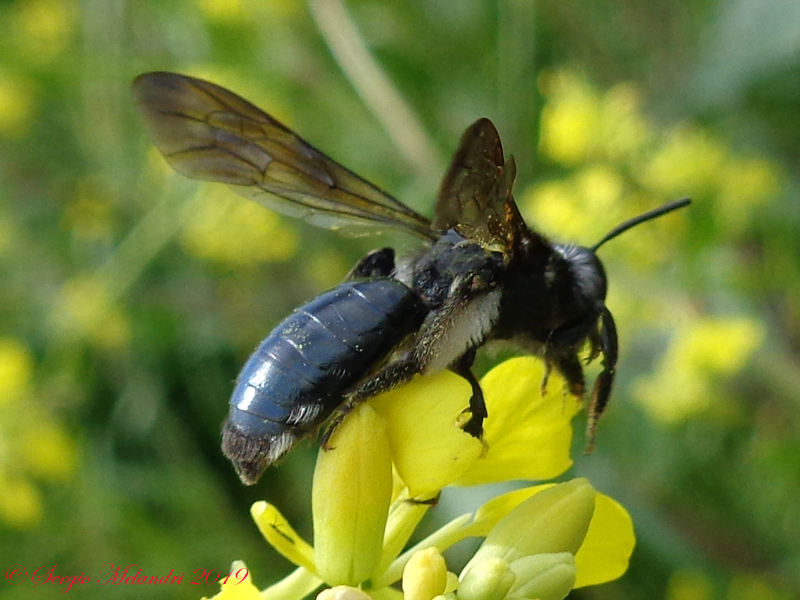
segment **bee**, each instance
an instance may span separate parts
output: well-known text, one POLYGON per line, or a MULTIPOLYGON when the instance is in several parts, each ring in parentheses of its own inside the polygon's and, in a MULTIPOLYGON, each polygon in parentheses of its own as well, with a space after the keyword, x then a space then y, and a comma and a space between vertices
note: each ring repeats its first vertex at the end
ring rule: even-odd
POLYGON ((440 187, 431 221, 339 164, 260 109, 230 91, 209 82, 177 74, 156 72, 140 75, 133 83, 133 95, 154 143, 172 167, 189 178, 228 184, 236 191, 266 207, 324 228, 397 228, 419 239, 421 250, 398 262, 392 247, 375 250, 359 261, 341 284, 294 311, 264 339, 246 363, 237 380, 222 433, 222 448, 245 484, 254 485, 267 467, 281 459, 300 440, 316 433, 325 422, 340 420, 357 403, 407 382, 414 376, 449 369, 468 381, 472 390, 463 430, 480 439, 487 412, 479 382, 471 369, 478 349, 488 342, 509 341, 525 352, 542 357, 548 374, 553 368, 563 376, 571 393, 582 398, 586 385, 580 353, 588 347, 588 361, 601 357, 602 368, 595 381, 588 410, 588 444, 593 445, 596 425, 609 400, 616 372, 618 341, 614 319, 605 304, 608 280, 596 252, 604 243, 636 225, 688 205, 689 199, 675 201, 624 222, 591 247, 554 243, 525 224, 512 194, 516 169, 513 157, 505 158, 498 131, 489 119, 481 118, 467 128, 440 187))

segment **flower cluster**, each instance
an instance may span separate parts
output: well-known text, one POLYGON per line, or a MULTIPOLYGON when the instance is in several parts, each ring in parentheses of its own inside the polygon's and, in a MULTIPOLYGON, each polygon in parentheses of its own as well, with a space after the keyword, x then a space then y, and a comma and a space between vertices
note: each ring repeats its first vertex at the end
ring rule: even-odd
MULTIPOLYGON (((593 87, 584 75, 564 68, 541 75, 540 86, 546 100, 541 122, 540 150, 543 157, 566 171, 564 177, 537 182, 522 193, 522 202, 543 232, 556 231, 586 243, 598 239, 606 230, 628 217, 680 196, 692 197, 691 219, 665 218, 648 225, 647 235, 631 234, 624 243, 604 245, 603 256, 624 255, 627 267, 653 273, 672 264, 677 251, 691 252, 682 230, 691 222, 706 230, 705 235, 714 239, 717 250, 698 249, 694 262, 695 279, 710 287, 719 286, 714 294, 726 294, 727 284, 742 278, 734 248, 727 249, 725 259, 719 259, 719 249, 735 245, 760 209, 779 198, 785 177, 779 165, 753 152, 743 153, 709 129, 685 121, 665 128, 648 117, 643 109, 638 88, 630 83, 619 84, 604 92, 593 87)), ((646 294, 646 306, 638 304, 636 288, 644 283, 635 280, 609 289, 609 301, 618 320, 661 331, 670 340, 666 353, 656 362, 655 372, 640 377, 632 390, 638 402, 657 423, 676 424, 695 416, 722 414, 724 404, 716 385, 737 374, 765 339, 764 325, 750 315, 729 310, 719 315, 703 315, 694 302, 676 295, 674 288, 646 294), (666 331, 664 314, 671 315, 669 323, 681 323, 674 331, 666 331)), ((619 282, 621 273, 615 273, 614 282, 619 282)))
POLYGON ((471 387, 461 378, 448 372, 420 379, 358 406, 330 437, 329 448, 320 450, 315 471, 312 496, 314 547, 298 535, 276 508, 265 502, 256 502, 250 512, 268 543, 299 568, 286 578, 260 592, 249 577, 242 585, 226 584, 216 600, 268 598, 274 600, 297 600, 325 586, 318 599, 430 600, 443 596, 454 600, 561 599, 573 588, 602 583, 619 577, 626 569, 634 544, 632 523, 626 511, 612 499, 596 491, 585 478, 526 487, 494 497, 472 513, 461 515, 410 548, 406 548, 417 525, 447 486, 557 477, 570 467, 571 421, 580 406, 577 399, 569 395, 563 380, 554 375, 542 396, 542 363, 532 358, 515 358, 500 364, 481 381, 489 413, 483 443, 462 432, 471 387), (449 570, 442 552, 466 538, 483 538, 483 543, 458 575, 449 570))
POLYGON ((30 351, 21 339, 11 337, 0 337, 0 490, 0 522, 9 527, 23 530, 32 528, 39 524, 44 515, 44 499, 38 481, 57 481, 71 478, 77 467, 77 454, 73 440, 69 438, 62 423, 40 403, 34 400, 37 396, 33 391, 34 361, 30 351), (29 424, 35 421, 37 425, 32 429, 29 424))
MULTIPOLYGON (((756 211, 779 196, 785 177, 778 165, 755 153, 742 154, 710 130, 688 122, 681 122, 666 128, 647 116, 642 106, 640 90, 634 84, 622 83, 602 92, 593 87, 585 76, 566 68, 542 74, 539 85, 546 101, 542 114, 539 147, 542 157, 565 170, 565 177, 535 182, 521 194, 521 205, 535 215, 536 225, 546 231, 560 232, 586 241, 599 238, 598 222, 609 228, 630 215, 652 208, 665 200, 688 196, 695 202, 692 211, 700 214, 728 237, 738 235, 751 222, 756 211)), ((659 238, 632 236, 611 251, 624 252, 634 264, 651 267, 670 258, 676 230, 685 220, 663 219, 649 230, 659 238)))

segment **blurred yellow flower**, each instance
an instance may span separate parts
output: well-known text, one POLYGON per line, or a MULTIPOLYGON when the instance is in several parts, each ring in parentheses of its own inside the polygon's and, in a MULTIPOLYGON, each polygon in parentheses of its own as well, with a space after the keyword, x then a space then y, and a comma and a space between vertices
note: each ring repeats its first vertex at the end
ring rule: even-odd
POLYGON ((104 348, 120 348, 128 342, 131 334, 131 325, 128 316, 123 311, 103 278, 95 275, 79 275, 66 282, 56 298, 51 314, 51 319, 58 335, 68 338, 84 338, 104 348))
POLYGON ((654 126, 650 121, 641 111, 639 92, 635 85, 628 83, 622 83, 613 87, 603 95, 601 106, 601 131, 596 142, 607 159, 614 162, 625 163, 633 162, 648 147, 655 135, 654 126))
POLYGON ((0 71, 0 137, 18 138, 23 137, 28 131, 34 114, 34 94, 31 84, 4 71, 0 71))
POLYGON ((197 0, 197 3, 206 18, 213 22, 221 23, 234 24, 241 23, 245 18, 245 9, 242 4, 241 0, 197 0))
POLYGON ((78 18, 78 8, 73 0, 20 0, 14 3, 14 10, 11 16, 13 24, 10 30, 15 32, 19 46, 27 59, 45 63, 51 61, 54 56, 66 48, 75 30, 75 25, 78 18))
POLYGON ((739 573, 732 580, 726 596, 726 600, 789 600, 794 594, 790 595, 787 591, 778 590, 772 585, 767 577, 757 574, 739 573))
POLYGON ((43 501, 41 493, 37 487, 27 479, 7 476, 0 470, 0 514, 0 520, 13 528, 23 530, 30 529, 41 521, 43 514, 43 501))
POLYGON ((548 101, 542 110, 540 138, 540 151, 546 156, 566 166, 573 166, 587 160, 600 128, 601 114, 598 96, 585 79, 567 70, 544 74, 540 78, 540 87, 548 101))
POLYGON ((43 517, 43 499, 40 490, 31 479, 62 480, 72 476, 77 466, 77 451, 73 442, 59 422, 46 413, 33 390, 34 382, 34 361, 29 349, 22 341, 12 337, 0 338, 0 520, 15 528, 27 529, 36 525, 43 517))
POLYGON ((634 386, 634 395, 655 420, 667 423, 680 422, 707 409, 720 399, 721 393, 715 384, 719 377, 735 373, 743 367, 747 360, 763 341, 766 332, 761 324, 749 318, 707 318, 698 319, 686 324, 673 335, 669 348, 660 361, 654 374, 640 378, 634 386))
POLYGON ((700 570, 692 569, 679 569, 671 575, 667 589, 666 600, 714 600, 717 596, 713 583, 708 575, 700 570))
POLYGON ((1 337, 0 342, 0 407, 22 400, 29 391, 33 370, 33 358, 27 346, 19 339, 12 337, 1 337))
POLYGON ((288 260, 297 252, 299 241, 296 230, 277 214, 251 202, 245 202, 220 186, 203 186, 196 197, 187 208, 181 240, 187 252, 199 257, 239 267, 249 265, 256 266, 265 262, 276 262, 288 260))
POLYGON ((542 111, 540 137, 540 150, 544 156, 567 167, 573 167, 584 163, 600 161, 631 161, 647 146, 652 136, 652 124, 641 114, 638 90, 631 84, 619 84, 603 94, 598 93, 589 83, 586 77, 567 68, 543 74, 540 78, 540 88, 547 101, 542 111))
POLYGON ((720 187, 719 196, 721 200, 715 206, 715 217, 723 228, 733 235, 740 233, 752 217, 753 209, 769 203, 776 198, 782 186, 782 177, 777 167, 766 159, 755 157, 746 158, 732 157, 724 167, 720 176, 720 187))
POLYGON ((653 154, 642 164, 637 175, 642 184, 660 196, 671 197, 681 196, 704 197, 713 193, 721 171, 726 161, 728 149, 719 139, 708 131, 688 124, 684 124, 675 127, 660 139, 653 154))
POLYGON ((609 228, 622 219, 623 197, 626 192, 623 178, 617 170, 608 163, 588 165, 577 171, 567 180, 549 181, 526 189, 521 196, 521 204, 532 217, 531 221, 546 235, 551 232, 558 235, 558 241, 571 240, 588 247, 607 232, 599 227, 605 221, 609 228))
MULTIPOLYGON (((532 221, 545 232, 556 232, 561 236, 586 245, 604 232, 597 231, 598 218, 609 219, 608 210, 618 220, 633 211, 622 211, 623 206, 632 205, 642 212, 661 201, 689 196, 700 202, 708 202, 718 228, 730 236, 740 233, 751 218, 753 209, 772 201, 780 192, 784 179, 778 165, 762 157, 737 155, 728 143, 707 129, 684 121, 662 131, 642 112, 636 87, 625 82, 603 92, 596 90, 584 75, 567 68, 542 74, 539 84, 546 101, 541 117, 540 150, 545 157, 573 170, 564 180, 538 182, 521 196, 533 217, 532 221)), ((628 255, 641 257, 641 263, 653 267, 668 254, 667 243, 649 244, 647 253, 642 251, 646 242, 633 240, 628 255)))
POLYGON ((37 477, 49 480, 62 480, 70 478, 76 470, 78 461, 78 453, 73 439, 68 436, 66 432, 60 424, 47 417, 37 418, 37 424, 35 430, 26 430, 19 441, 18 451, 28 472, 37 477))
POLYGON ((79 240, 90 242, 96 242, 110 241, 114 228, 114 208, 107 195, 102 191, 103 183, 89 178, 84 178, 78 182, 76 196, 66 207, 63 215, 64 223, 79 240))

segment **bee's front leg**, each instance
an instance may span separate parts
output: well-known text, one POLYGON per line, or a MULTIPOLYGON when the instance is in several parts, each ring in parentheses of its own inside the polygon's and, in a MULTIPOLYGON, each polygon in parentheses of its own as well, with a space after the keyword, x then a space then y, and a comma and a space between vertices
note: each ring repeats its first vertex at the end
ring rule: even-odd
POLYGON ((590 453, 594 448, 597 422, 605 410, 610 397, 616 372, 616 366, 618 359, 618 338, 615 323, 609 310, 604 307, 601 313, 600 342, 600 349, 602 356, 603 369, 596 379, 589 408, 589 416, 587 426, 587 443, 586 452, 590 453))

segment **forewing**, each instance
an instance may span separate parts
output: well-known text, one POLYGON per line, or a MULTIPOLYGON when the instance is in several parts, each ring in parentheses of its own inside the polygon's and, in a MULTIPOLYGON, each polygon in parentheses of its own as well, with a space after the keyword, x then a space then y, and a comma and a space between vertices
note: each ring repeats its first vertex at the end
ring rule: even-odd
POLYGON ((512 191, 516 170, 513 158, 505 161, 500 137, 493 123, 489 119, 481 118, 466 130, 440 188, 433 224, 434 230, 454 229, 466 238, 498 251, 510 252, 521 235, 527 230, 514 201, 512 191))
POLYGON ((351 226, 364 226, 379 230, 397 226, 425 238, 432 237, 429 221, 376 187, 323 154, 286 127, 247 101, 227 90, 209 82, 173 73, 157 72, 140 75, 133 83, 134 97, 155 144, 173 168, 189 178, 226 183, 239 193, 269 208, 325 228, 336 229, 351 226))

